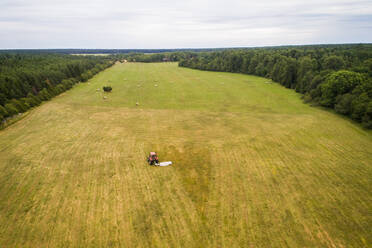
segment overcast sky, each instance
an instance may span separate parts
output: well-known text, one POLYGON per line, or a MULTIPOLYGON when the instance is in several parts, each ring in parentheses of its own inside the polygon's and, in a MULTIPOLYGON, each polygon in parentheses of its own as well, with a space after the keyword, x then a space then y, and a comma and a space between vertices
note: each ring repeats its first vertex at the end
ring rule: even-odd
POLYGON ((347 43, 372 43, 372 0, 351 1, 341 0, 211 0, 104 0, 0 0, 0 49, 13 48, 193 48, 216 47, 239 47, 300 44, 347 43))

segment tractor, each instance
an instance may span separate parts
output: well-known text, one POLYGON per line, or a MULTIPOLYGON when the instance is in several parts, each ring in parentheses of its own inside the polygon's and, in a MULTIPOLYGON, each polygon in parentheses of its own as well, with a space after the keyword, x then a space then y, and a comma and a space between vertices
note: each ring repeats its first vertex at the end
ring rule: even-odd
POLYGON ((151 165, 158 165, 159 163, 159 159, 156 152, 150 152, 149 157, 148 156, 147 160, 150 166, 151 165))

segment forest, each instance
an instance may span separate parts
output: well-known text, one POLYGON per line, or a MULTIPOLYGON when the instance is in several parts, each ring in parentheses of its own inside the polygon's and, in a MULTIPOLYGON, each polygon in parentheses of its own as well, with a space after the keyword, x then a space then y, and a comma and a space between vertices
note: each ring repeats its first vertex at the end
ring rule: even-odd
POLYGON ((151 53, 143 53, 133 52, 125 54, 117 54, 110 56, 113 57, 115 60, 119 61, 138 62, 150 63, 155 62, 173 62, 191 58, 193 56, 197 53, 196 52, 184 51, 176 51, 178 52, 173 51, 173 52, 151 53))
POLYGON ((332 109, 338 113, 349 117, 354 120, 363 124, 367 128, 372 128, 372 44, 353 44, 349 45, 325 45, 282 47, 275 47, 248 49, 228 50, 212 52, 192 53, 180 59, 179 66, 203 70, 241 73, 255 75, 268 78, 302 94, 305 102, 332 109))
POLYGON ((0 122, 2 123, 8 118, 20 113, 22 113, 33 107, 40 105, 42 101, 46 101, 59 94, 69 89, 75 84, 79 82, 85 82, 99 72, 112 65, 113 63, 111 59, 100 56, 80 56, 49 54, 38 54, 0 53, 0 122))

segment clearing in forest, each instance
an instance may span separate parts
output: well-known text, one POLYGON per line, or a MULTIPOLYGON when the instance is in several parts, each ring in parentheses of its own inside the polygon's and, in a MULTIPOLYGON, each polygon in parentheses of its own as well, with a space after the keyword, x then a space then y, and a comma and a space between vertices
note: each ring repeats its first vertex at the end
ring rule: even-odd
POLYGON ((126 63, 117 64, 84 83, 31 111, 26 117, 0 132, 0 247, 256 247, 366 247, 371 244, 372 174, 372 133, 337 115, 302 103, 299 95, 274 83, 268 84, 266 79, 247 75, 193 70, 178 67, 176 63, 126 63), (173 161, 174 165, 162 168, 147 166, 146 157, 150 151, 157 151, 161 161, 173 161), (112 86, 112 93, 103 93, 101 88, 106 85, 112 86))

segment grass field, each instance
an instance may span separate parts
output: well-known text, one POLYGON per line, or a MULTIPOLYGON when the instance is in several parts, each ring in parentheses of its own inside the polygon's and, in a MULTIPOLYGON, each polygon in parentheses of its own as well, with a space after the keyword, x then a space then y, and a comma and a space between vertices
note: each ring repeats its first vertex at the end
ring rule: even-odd
POLYGON ((81 84, 35 109, 23 119, 0 132, 0 247, 370 247, 372 239, 372 133, 337 115, 302 103, 299 95, 263 78, 237 74, 199 71, 177 67, 176 63, 125 63, 119 64, 99 74, 87 83, 81 84), (161 161, 174 161, 173 166, 159 168, 147 166, 145 156, 152 150, 158 151, 161 161), (104 101, 102 92, 95 91, 108 83, 114 88, 104 101))

